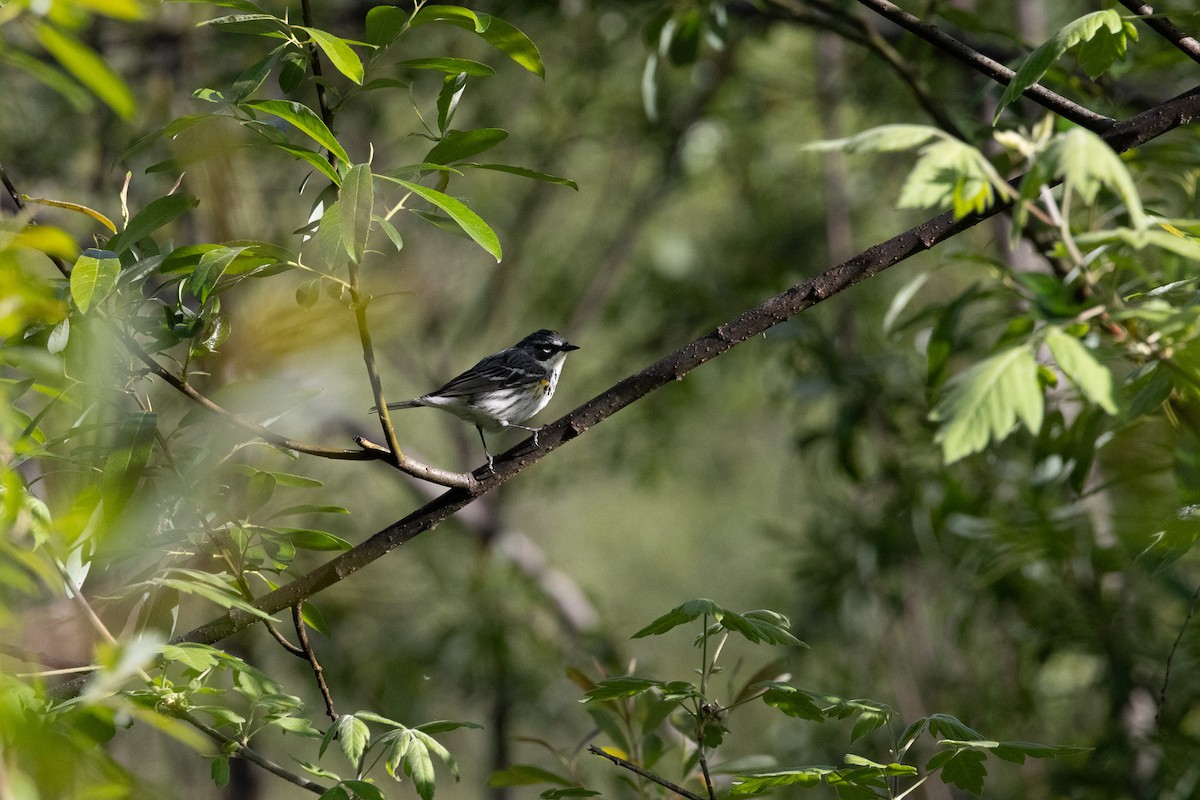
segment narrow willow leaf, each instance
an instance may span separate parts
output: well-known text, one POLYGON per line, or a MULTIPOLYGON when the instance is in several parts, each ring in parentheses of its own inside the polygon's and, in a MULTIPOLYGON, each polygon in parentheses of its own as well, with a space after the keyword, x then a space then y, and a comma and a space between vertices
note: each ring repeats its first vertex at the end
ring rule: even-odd
POLYGON ((136 99, 126 83, 119 77, 95 51, 74 37, 46 23, 39 23, 34 30, 39 43, 77 80, 91 91, 122 118, 129 119, 136 111, 136 99))
POLYGON ((420 184, 394 178, 387 178, 403 186, 443 211, 472 239, 499 262, 502 256, 501 246, 495 232, 473 211, 460 201, 448 195, 420 184))
POLYGON ((399 62, 396 66, 401 68, 439 71, 451 74, 465 74, 469 76, 488 77, 496 74, 493 68, 480 62, 461 58, 436 57, 430 58, 411 59, 399 62))
POLYGON ((236 103, 244 101, 258 90, 274 68, 278 64, 289 45, 283 44, 273 49, 262 59, 242 72, 234 81, 231 92, 231 100, 236 103))
POLYGON ((32 204, 43 205, 51 207, 60 208, 83 214, 92 218, 101 223, 113 233, 117 232, 116 225, 105 215, 87 206, 71 202, 44 198, 26 197, 25 202, 32 204))
POLYGON ((184 194, 172 194, 152 201, 131 219, 124 230, 107 241, 107 248, 119 254, 131 250, 139 241, 198 205, 198 198, 184 194))
POLYGON ((340 203, 334 202, 325 209, 318 224, 317 235, 317 242, 324 262, 330 270, 341 268, 349 255, 345 247, 341 232, 341 212, 340 203))
POLYGON ((373 180, 369 164, 355 164, 344 175, 339 194, 340 216, 340 234, 342 243, 351 258, 356 264, 361 262, 365 252, 370 230, 374 200, 373 180))
POLYGON ((1114 379, 1111 371, 1099 362, 1089 349, 1084 346, 1078 339, 1066 333, 1056 326, 1049 326, 1046 330, 1046 343, 1059 367, 1085 398, 1098 405, 1109 414, 1115 415, 1118 410, 1115 397, 1114 379))
POLYGON ((104 251, 89 249, 79 256, 71 270, 70 287, 72 299, 81 312, 86 314, 90 309, 100 304, 109 296, 116 286, 120 271, 120 262, 111 251, 104 251))
POLYGON ((457 166, 478 169, 483 169, 502 172, 543 182, 569 187, 578 191, 580 186, 573 180, 544 173, 521 167, 503 164, 461 163, 457 166))
POLYGON ((424 162, 433 164, 448 165, 493 148, 508 138, 508 132, 498 128, 483 128, 466 131, 451 130, 425 155, 424 162))
POLYGON ((340 72, 355 83, 361 85, 364 77, 364 68, 361 60, 346 41, 321 29, 302 26, 292 26, 306 32, 328 58, 333 66, 340 72))
POLYGON ((983 449, 992 441, 1000 441, 1008 436, 1019 420, 1033 433, 1040 429, 1044 410, 1044 398, 1037 377, 1037 364, 1028 346, 1020 345, 1000 352, 976 364, 949 382, 941 399, 930 414, 930 419, 941 424, 934 440, 942 444, 944 461, 951 463, 983 449))
POLYGON ((1124 36, 1124 26, 1119 14, 1115 10, 1107 9, 1086 15, 1073 21, 1058 31, 1055 36, 1032 52, 1022 63, 1002 95, 994 114, 993 121, 994 126, 1004 109, 1040 80, 1053 63, 1072 47, 1082 42, 1087 42, 1097 35, 1108 36, 1124 36))
POLYGON ((374 221, 391 241, 397 252, 400 252, 403 248, 403 240, 400 234, 391 222, 385 218, 376 216, 374 221))
POLYGON ((465 89, 467 75, 464 72, 456 75, 447 75, 437 98, 438 120, 438 128, 439 132, 445 133, 454 116, 455 111, 465 89))
POLYGON ((290 123, 332 153, 342 162, 350 162, 349 156, 333 134, 316 113, 306 106, 298 102, 278 100, 264 100, 242 103, 243 107, 249 108, 278 117, 290 123))
POLYGON ((200 23, 201 26, 216 26, 227 32, 250 35, 277 34, 286 34, 289 25, 283 20, 273 15, 262 13, 249 13, 245 14, 228 15, 207 20, 200 23))
POLYGON ((270 142, 268 146, 276 148, 308 163, 315 168, 334 185, 340 184, 342 179, 328 159, 316 151, 287 143, 270 142))
POLYGON ((545 78, 545 70, 538 48, 523 32, 500 18, 456 6, 438 5, 426 5, 419 9, 410 22, 413 26, 433 22, 445 22, 475 33, 495 48, 527 70, 541 77, 545 78))

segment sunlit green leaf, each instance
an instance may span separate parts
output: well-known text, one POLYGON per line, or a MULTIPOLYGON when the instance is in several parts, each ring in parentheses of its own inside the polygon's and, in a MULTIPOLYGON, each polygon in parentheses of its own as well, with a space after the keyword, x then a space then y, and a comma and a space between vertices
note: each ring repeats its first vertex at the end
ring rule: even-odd
POLYGON ((599 681, 595 688, 585 694, 581 702, 589 703, 594 702, 601 702, 638 695, 652 688, 663 686, 659 680, 634 676, 620 676, 599 681))
POLYGON ((72 299, 81 312, 86 314, 89 310, 103 302, 116 287, 120 271, 120 262, 112 251, 104 251, 89 249, 80 255, 71 270, 70 287, 72 299))
POLYGON ((631 638, 641 638, 653 635, 660 635, 674 628, 692 621, 706 615, 718 622, 723 617, 725 610, 709 599, 695 599, 682 604, 656 619, 634 634, 631 638))
POLYGON ((1027 346, 1016 346, 1000 352, 974 365, 948 383, 941 398, 929 416, 931 420, 942 423, 934 440, 942 444, 944 460, 949 464, 967 455, 980 451, 992 441, 999 441, 1007 437, 1019 420, 1030 432, 1037 432, 1041 425, 1044 407, 1044 398, 1037 380, 1037 363, 1027 346))
POLYGON ((502 253, 500 243, 494 231, 473 211, 460 201, 441 192, 419 184, 395 178, 387 178, 406 188, 446 213, 465 233, 498 261, 501 261, 502 253))
POLYGON ((507 131, 497 128, 484 128, 466 131, 450 130, 426 155, 423 161, 434 164, 451 164, 495 147, 509 137, 507 131))
POLYGON ((439 71, 454 75, 461 74, 483 77, 494 75, 495 71, 492 67, 477 61, 461 58, 439 57, 412 59, 399 62, 397 66, 402 68, 439 71))
POLYGON ((573 180, 543 173, 521 167, 503 164, 460 163, 456 166, 497 171, 507 173, 543 182, 570 187, 578 191, 579 185, 573 180))
MULTIPOLYGON (((1125 27, 1117 10, 1107 9, 1086 15, 1069 23, 1057 32, 1054 37, 1039 47, 1024 60, 1002 95, 994 113, 993 124, 998 120, 1002 111, 1026 90, 1038 82, 1054 62, 1073 46, 1097 37, 1122 38, 1121 44, 1107 44, 1102 48, 1095 48, 1086 58, 1091 69, 1100 66, 1098 59, 1100 50, 1114 53, 1119 50, 1123 56, 1124 48, 1125 27)), ((1101 72, 1113 63, 1110 59, 1101 72)))
POLYGON ((1076 338, 1069 335, 1056 326, 1047 326, 1046 331, 1046 343, 1059 367, 1062 371, 1088 400, 1098 405, 1110 414, 1117 414, 1113 373, 1098 361, 1091 351, 1076 338))
POLYGON ((129 221, 124 230, 109 239, 106 244, 106 248, 120 254, 129 251, 141 240, 160 228, 180 217, 200 203, 196 197, 185 194, 173 194, 158 198, 149 203, 129 221))
POLYGON ((385 47, 393 41, 403 28, 408 18, 408 14, 403 10, 395 6, 387 5, 377 5, 368 10, 365 20, 365 38, 368 43, 380 47, 385 47))
POLYGON ((346 41, 323 30, 316 28, 301 26, 293 26, 297 29, 305 31, 318 46, 337 70, 355 83, 361 85, 364 77, 364 68, 361 60, 346 41))
POLYGON ((350 162, 349 156, 326 125, 312 109, 298 102, 279 100, 263 100, 243 103, 242 106, 275 116, 290 123, 332 153, 342 162, 350 162))

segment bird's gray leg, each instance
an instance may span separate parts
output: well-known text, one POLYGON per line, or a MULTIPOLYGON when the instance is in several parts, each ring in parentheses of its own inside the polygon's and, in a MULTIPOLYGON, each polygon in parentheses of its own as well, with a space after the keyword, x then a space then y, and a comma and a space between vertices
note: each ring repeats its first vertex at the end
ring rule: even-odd
POLYGON ((510 423, 505 427, 512 427, 527 431, 532 433, 533 442, 535 447, 540 447, 538 436, 539 432, 543 429, 544 426, 536 427, 532 427, 510 423))
POLYGON ((477 425, 477 430, 479 433, 484 450, 488 465, 490 471, 494 473, 494 460, 492 455, 488 449, 482 426, 477 425))

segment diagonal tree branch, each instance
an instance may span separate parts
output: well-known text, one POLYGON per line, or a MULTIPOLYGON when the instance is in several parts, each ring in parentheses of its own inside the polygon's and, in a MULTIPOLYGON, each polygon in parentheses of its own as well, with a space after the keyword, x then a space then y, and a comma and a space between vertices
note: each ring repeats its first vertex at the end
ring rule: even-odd
POLYGON ((1155 12, 1150 5, 1132 0, 1121 0, 1122 4, 1133 13, 1143 18, 1143 22, 1154 31, 1170 42, 1178 49, 1194 61, 1200 64, 1200 41, 1182 31, 1169 20, 1163 17, 1152 16, 1155 12))
MULTIPOLYGON (((859 3, 924 40, 963 63, 999 83, 1008 86, 1015 74, 1012 70, 970 47, 934 26, 926 23, 888 0, 858 0, 859 3)), ((1052 112, 1096 133, 1103 133, 1115 123, 1113 119, 1090 110, 1038 84, 1035 84, 1024 91, 1023 95, 1052 112)))
MULTIPOLYGON (((431 529, 479 497, 495 489, 563 445, 657 389, 682 378, 696 368, 728 352, 732 348, 819 303, 1008 209, 1009 204, 999 203, 983 212, 956 219, 949 213, 941 214, 868 249, 819 275, 770 298, 622 381, 543 429, 539 435, 540 447, 533 449, 527 439, 497 458, 494 474, 482 467, 475 473, 478 489, 453 488, 346 552, 258 600, 255 606, 269 614, 288 608, 351 575, 406 542, 431 529)), ((1119 153, 1150 141, 1175 128, 1200 119, 1200 86, 1142 113, 1115 123, 1102 138, 1119 153)), ((254 624, 260 618, 233 608, 225 615, 180 636, 177 641, 213 643, 254 624)))

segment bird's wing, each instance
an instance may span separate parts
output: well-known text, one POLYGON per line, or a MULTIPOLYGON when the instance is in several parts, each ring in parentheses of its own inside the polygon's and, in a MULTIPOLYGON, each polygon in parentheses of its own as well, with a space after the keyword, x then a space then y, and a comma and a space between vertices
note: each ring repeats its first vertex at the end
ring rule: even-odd
POLYGON ((452 379, 442 387, 426 396, 457 397, 469 396, 484 391, 502 390, 524 386, 543 377, 545 371, 535 359, 524 354, 502 351, 485 358, 469 370, 452 379))

